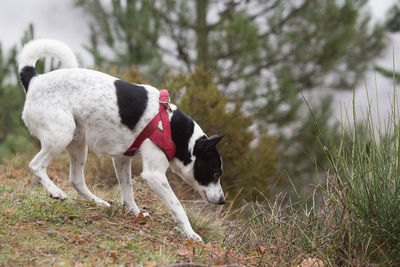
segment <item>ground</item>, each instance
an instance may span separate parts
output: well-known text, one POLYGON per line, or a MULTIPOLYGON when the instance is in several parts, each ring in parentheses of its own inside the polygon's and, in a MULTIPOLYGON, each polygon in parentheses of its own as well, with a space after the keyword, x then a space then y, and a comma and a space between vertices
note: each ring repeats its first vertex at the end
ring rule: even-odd
MULTIPOLYGON (((138 176, 134 180, 134 194, 140 208, 152 215, 149 220, 139 217, 127 216, 119 203, 119 190, 117 186, 107 186, 97 182, 93 186, 93 180, 89 172, 89 188, 98 196, 113 203, 110 208, 99 207, 92 203, 83 200, 68 184, 68 159, 66 155, 61 155, 50 165, 48 173, 52 180, 66 192, 69 198, 63 201, 52 199, 28 169, 29 156, 18 157, 11 162, 0 164, 0 266, 21 265, 54 265, 58 266, 85 265, 112 265, 129 264, 149 266, 176 263, 190 262, 210 265, 233 264, 246 265, 256 261, 258 255, 243 255, 238 251, 228 246, 225 242, 231 226, 228 220, 224 220, 225 212, 222 208, 214 209, 200 201, 183 201, 195 231, 203 237, 204 243, 195 243, 184 238, 166 209, 138 176)), ((93 172, 95 162, 86 169, 93 172)), ((97 161, 101 165, 103 161, 97 161)))

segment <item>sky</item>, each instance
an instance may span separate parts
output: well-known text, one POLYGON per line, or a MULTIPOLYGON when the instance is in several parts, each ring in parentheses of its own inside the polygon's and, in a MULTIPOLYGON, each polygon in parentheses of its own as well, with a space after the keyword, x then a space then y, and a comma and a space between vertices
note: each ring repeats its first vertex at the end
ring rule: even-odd
MULTIPOLYGON (((93 61, 90 55, 82 46, 88 41, 89 32, 88 19, 80 9, 74 8, 72 0, 15 0, 11 1, 1 1, 0 8, 0 41, 6 51, 12 46, 19 43, 24 31, 28 27, 29 23, 33 23, 35 27, 35 34, 36 38, 51 38, 66 42, 75 52, 84 67, 91 66, 93 61)), ((383 109, 380 114, 385 114, 385 108, 390 107, 390 94, 393 88, 392 81, 373 71, 368 71, 365 76, 365 80, 373 106, 378 102, 383 109), (378 97, 376 97, 375 82, 375 77, 378 90, 378 97)), ((387 50, 381 58, 377 62, 378 65, 392 69, 393 63, 393 57, 398 63, 394 64, 399 71, 400 64, 400 36, 390 36, 390 42, 387 50)), ((374 19, 378 21, 384 21, 386 10, 394 4, 394 0, 369 0, 370 11, 374 19)), ((347 106, 351 104, 352 92, 336 94, 334 99, 335 113, 336 117, 340 117, 340 106, 343 105, 347 106)), ((367 106, 366 93, 366 88, 364 81, 357 86, 356 94, 357 104, 359 108, 363 109, 367 106)))
POLYGON ((370 0, 368 4, 369 4, 372 13, 375 18, 375 19, 382 20, 384 19, 387 9, 391 7, 394 3, 396 1, 392 0, 370 0))
POLYGON ((48 38, 60 40, 68 44, 78 55, 83 61, 85 66, 90 66, 92 62, 89 53, 82 47, 88 39, 89 33, 88 20, 85 15, 80 9, 74 8, 72 0, 14 0, 10 1, 1 1, 0 6, 0 42, 6 50, 16 44, 20 44, 20 39, 30 23, 34 24, 36 38, 48 38))

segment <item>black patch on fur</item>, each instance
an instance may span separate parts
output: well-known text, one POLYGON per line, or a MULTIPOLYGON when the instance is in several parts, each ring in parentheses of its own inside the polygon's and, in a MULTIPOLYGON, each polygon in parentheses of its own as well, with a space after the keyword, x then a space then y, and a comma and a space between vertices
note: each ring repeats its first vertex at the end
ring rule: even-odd
POLYGON ((180 160, 186 165, 191 162, 191 154, 189 150, 189 140, 193 133, 194 129, 194 124, 193 119, 177 108, 173 113, 170 123, 171 127, 171 131, 172 139, 176 147, 176 151, 175 156, 180 160))
POLYGON ((26 66, 19 72, 21 82, 26 92, 28 91, 29 85, 30 82, 33 77, 36 76, 36 72, 34 67, 30 66, 26 66))
POLYGON ((205 135, 196 140, 194 148, 193 153, 196 157, 194 165, 194 176, 197 181, 202 185, 206 186, 212 183, 217 183, 219 179, 223 172, 221 168, 221 164, 222 164, 220 155, 215 145, 217 144, 209 145, 210 141, 205 135))
POLYGON ((126 125, 129 129, 133 130, 139 120, 143 114, 146 108, 148 101, 148 94, 146 89, 142 86, 137 85, 133 84, 120 80, 115 80, 114 84, 116 88, 117 102, 119 110, 119 114, 121 118, 121 123, 126 125))

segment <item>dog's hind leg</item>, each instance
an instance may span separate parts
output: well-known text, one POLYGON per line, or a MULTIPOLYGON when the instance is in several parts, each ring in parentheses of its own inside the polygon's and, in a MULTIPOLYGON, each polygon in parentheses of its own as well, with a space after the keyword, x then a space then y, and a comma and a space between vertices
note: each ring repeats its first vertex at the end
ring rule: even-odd
POLYGON ((121 198, 122 203, 127 213, 133 212, 136 217, 140 211, 134 200, 132 187, 131 172, 131 159, 126 157, 113 157, 113 163, 117 178, 120 186, 121 198))
POLYGON ((55 103, 41 102, 35 102, 39 100, 35 98, 29 102, 29 99, 26 100, 22 117, 31 134, 35 136, 40 140, 41 146, 41 150, 33 159, 30 163, 29 167, 53 198, 64 199, 68 196, 51 181, 46 172, 48 165, 52 159, 63 151, 67 146, 71 142, 76 125, 72 113, 71 113, 57 105, 52 105, 55 103))
POLYGON ((164 153, 154 144, 151 141, 147 140, 141 145, 141 151, 143 163, 143 171, 141 175, 144 180, 146 180, 151 189, 157 194, 163 203, 168 209, 177 224, 189 238, 193 239, 196 241, 202 241, 201 237, 197 234, 193 230, 186 214, 180 202, 169 185, 168 180, 166 176, 166 172, 169 166, 168 160, 164 153))
POLYGON ((55 145, 45 144, 42 143, 42 147, 40 151, 33 159, 30 163, 29 166, 32 171, 41 183, 48 191, 51 197, 58 199, 63 199, 67 198, 67 195, 51 181, 46 172, 48 165, 53 158, 64 150, 65 146, 64 147, 55 145))
POLYGON ((41 145, 41 150, 33 159, 30 163, 29 166, 32 171, 54 199, 64 199, 68 196, 51 181, 46 172, 48 165, 52 159, 63 151, 72 139, 75 125, 72 117, 65 114, 57 114, 59 118, 63 118, 57 120, 56 112, 48 114, 54 115, 54 116, 45 121, 43 119, 40 123, 40 128, 38 127, 40 116, 35 116, 41 113, 37 113, 32 116, 27 118, 28 125, 33 125, 37 127, 30 127, 34 130, 32 132, 39 138, 41 145))
POLYGON ((80 195, 87 200, 92 201, 99 205, 110 206, 109 203, 99 198, 92 193, 91 193, 86 184, 84 176, 84 166, 86 162, 88 147, 87 149, 86 139, 83 133, 83 136, 79 136, 78 138, 71 141, 67 147, 67 151, 70 157, 70 169, 69 182, 73 188, 77 190, 80 195))

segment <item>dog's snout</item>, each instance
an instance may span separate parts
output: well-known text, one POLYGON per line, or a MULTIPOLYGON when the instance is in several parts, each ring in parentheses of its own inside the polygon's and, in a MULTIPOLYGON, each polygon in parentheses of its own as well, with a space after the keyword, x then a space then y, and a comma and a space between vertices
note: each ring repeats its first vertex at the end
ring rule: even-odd
POLYGON ((216 204, 221 205, 222 205, 226 203, 226 200, 224 196, 221 196, 219 199, 218 203, 216 204))

